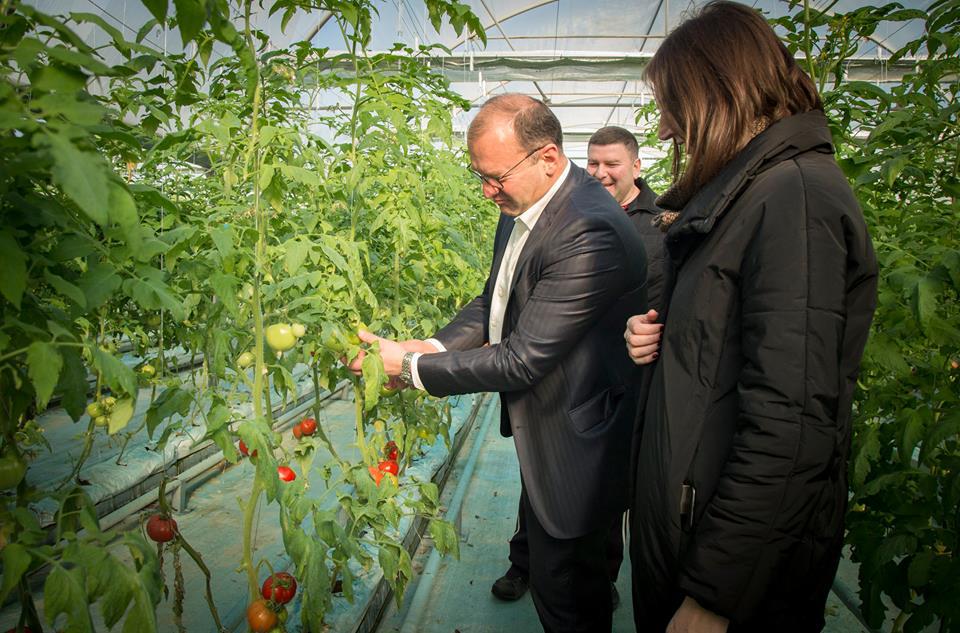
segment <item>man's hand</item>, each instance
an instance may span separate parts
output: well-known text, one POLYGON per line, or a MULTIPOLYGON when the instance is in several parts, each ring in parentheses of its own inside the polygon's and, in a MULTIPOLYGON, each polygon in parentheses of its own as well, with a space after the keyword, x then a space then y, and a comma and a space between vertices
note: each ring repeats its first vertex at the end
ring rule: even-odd
POLYGON ((409 340, 399 341, 398 343, 406 352, 415 352, 427 354, 437 353, 439 350, 432 344, 424 340, 410 339, 409 340))
POLYGON ((695 599, 687 596, 668 624, 666 633, 726 633, 729 624, 729 620, 710 611, 699 605, 695 599))
MULTIPOLYGON (((358 335, 362 342, 370 344, 377 342, 379 343, 380 355, 384 365, 385 372, 389 377, 399 376, 401 369, 403 355, 408 351, 398 343, 389 339, 379 337, 365 330, 359 330, 358 335)), ((362 374, 362 362, 365 354, 361 352, 348 366, 351 372, 357 375, 362 374)))
POLYGON ((658 358, 661 336, 663 325, 655 322, 659 315, 656 311, 651 309, 645 314, 632 316, 628 320, 624 336, 628 353, 635 364, 642 365, 649 364, 658 358))

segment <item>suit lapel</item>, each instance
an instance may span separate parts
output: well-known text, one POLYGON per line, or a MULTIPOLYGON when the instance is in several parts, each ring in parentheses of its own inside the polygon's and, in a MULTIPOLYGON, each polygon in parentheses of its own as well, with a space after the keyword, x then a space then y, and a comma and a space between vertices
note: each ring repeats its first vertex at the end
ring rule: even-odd
MULTIPOLYGON (((582 169, 571 163, 570 170, 564 183, 544 209, 524 245, 511 279, 511 295, 507 307, 508 312, 513 305, 519 276, 524 267, 540 248, 540 244, 552 233, 552 225, 560 209, 566 206, 572 190, 582 177, 582 169)), ((506 239, 503 239, 503 248, 506 246, 506 239)), ((501 258, 504 250, 500 249, 501 258)), ((521 300, 526 298, 521 296, 521 300)))

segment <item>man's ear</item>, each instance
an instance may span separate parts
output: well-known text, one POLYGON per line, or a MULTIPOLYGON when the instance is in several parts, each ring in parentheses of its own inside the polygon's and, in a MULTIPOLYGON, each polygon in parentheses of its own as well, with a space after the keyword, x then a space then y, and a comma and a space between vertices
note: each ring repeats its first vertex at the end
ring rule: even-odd
POLYGON ((541 152, 541 159, 545 165, 547 175, 552 176, 559 171, 561 164, 562 151, 560 149, 556 144, 550 143, 541 152))
POLYGON ((640 177, 642 164, 641 159, 638 157, 633 164, 633 175, 635 179, 640 177))

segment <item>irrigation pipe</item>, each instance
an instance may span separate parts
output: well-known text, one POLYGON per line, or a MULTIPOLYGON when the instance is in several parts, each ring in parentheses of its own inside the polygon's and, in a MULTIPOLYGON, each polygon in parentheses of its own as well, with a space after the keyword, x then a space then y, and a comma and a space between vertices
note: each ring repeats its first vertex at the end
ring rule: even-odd
MULTIPOLYGON (((478 461, 481 449, 498 408, 496 398, 491 398, 481 426, 476 437, 466 464, 445 515, 446 520, 458 525, 464 499, 478 461)), ((400 633, 418 633, 423 630, 419 626, 424 613, 440 563, 440 556, 437 549, 433 548, 410 603, 400 633)))

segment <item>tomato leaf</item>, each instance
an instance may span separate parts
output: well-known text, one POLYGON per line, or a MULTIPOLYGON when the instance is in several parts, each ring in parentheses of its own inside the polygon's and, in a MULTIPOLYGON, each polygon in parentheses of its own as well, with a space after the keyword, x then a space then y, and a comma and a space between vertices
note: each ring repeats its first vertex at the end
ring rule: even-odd
POLYGON ((133 417, 135 410, 135 398, 123 398, 117 401, 112 410, 109 417, 108 433, 112 435, 118 432, 127 426, 133 417))
POLYGON ((31 560, 31 556, 25 547, 19 543, 15 542, 9 543, 0 550, 0 559, 3 563, 3 581, 0 587, 0 604, 4 603, 11 590, 15 588, 23 575, 29 568, 31 560))
POLYGON ((0 231, 0 269, 4 270, 0 277, 0 293, 19 311, 22 296, 25 289, 27 280, 26 257, 20 249, 14 237, 8 231, 0 231))
POLYGON ((235 243, 235 238, 233 230, 229 225, 222 225, 210 231, 210 236, 221 255, 221 257, 226 258, 232 255, 236 252, 235 243))
POLYGON ((90 266, 77 282, 85 295, 88 308, 93 310, 99 307, 111 297, 121 286, 122 280, 111 264, 97 263, 90 266))
POLYGON ((936 282, 928 277, 924 277, 919 280, 914 288, 912 303, 914 315, 924 332, 926 332, 936 308, 936 299, 935 294, 936 282))
POLYGON ((28 373, 34 386, 38 409, 44 410, 53 392, 58 380, 63 363, 63 359, 55 345, 40 341, 35 341, 28 347, 27 356, 28 373))
POLYGON ((364 382, 364 409, 368 411, 375 407, 378 402, 381 388, 386 383, 387 379, 382 360, 379 354, 379 348, 376 343, 372 350, 365 355, 362 364, 362 371, 364 382))
POLYGON ((193 402, 193 395, 189 392, 176 387, 168 387, 153 401, 146 414, 146 426, 148 434, 152 439, 154 431, 161 422, 176 413, 183 417, 187 415, 193 402))
POLYGON ((117 182, 109 181, 109 214, 110 220, 119 226, 127 243, 135 257, 143 261, 144 254, 141 248, 142 236, 136 204, 129 191, 117 182))
POLYGON ((459 541, 454 526, 450 522, 438 519, 430 520, 429 527, 429 532, 435 543, 437 549, 443 556, 451 552, 455 558, 459 560, 459 541))
POLYGON ((95 631, 87 606, 83 568, 76 567, 68 571, 61 565, 56 564, 44 583, 44 609, 48 623, 52 626, 60 614, 67 614, 67 628, 71 631, 95 631))
POLYGON ((115 392, 133 395, 137 393, 136 375, 133 370, 109 353, 97 348, 93 356, 93 365, 101 374, 104 382, 115 392))
MULTIPOLYGON (((162 23, 166 20, 168 7, 168 0, 142 0, 143 5, 147 8, 157 21, 162 23)), ((142 39, 138 37, 138 42, 142 39)))
POLYGON ((297 273, 303 264, 311 249, 311 244, 303 239, 295 238, 287 241, 284 245, 285 259, 285 267, 289 275, 293 275, 297 273))
POLYGON ((57 390, 62 395, 61 404, 75 422, 84 414, 88 384, 85 367, 79 352, 72 348, 64 348, 60 350, 64 363, 57 390))
POLYGON ((181 35, 182 41, 184 47, 197 36, 206 21, 206 14, 204 3, 197 0, 174 0, 177 21, 181 35))
POLYGON ((53 273, 48 269, 44 269, 44 278, 54 289, 71 300, 81 308, 86 309, 87 305, 86 296, 82 290, 77 286, 67 281, 61 277, 53 273))
POLYGON ((79 150, 69 139, 53 134, 42 137, 50 148, 54 164, 52 171, 53 180, 77 205, 88 217, 101 226, 106 226, 108 222, 108 204, 109 194, 107 182, 106 167, 99 155, 79 150))

